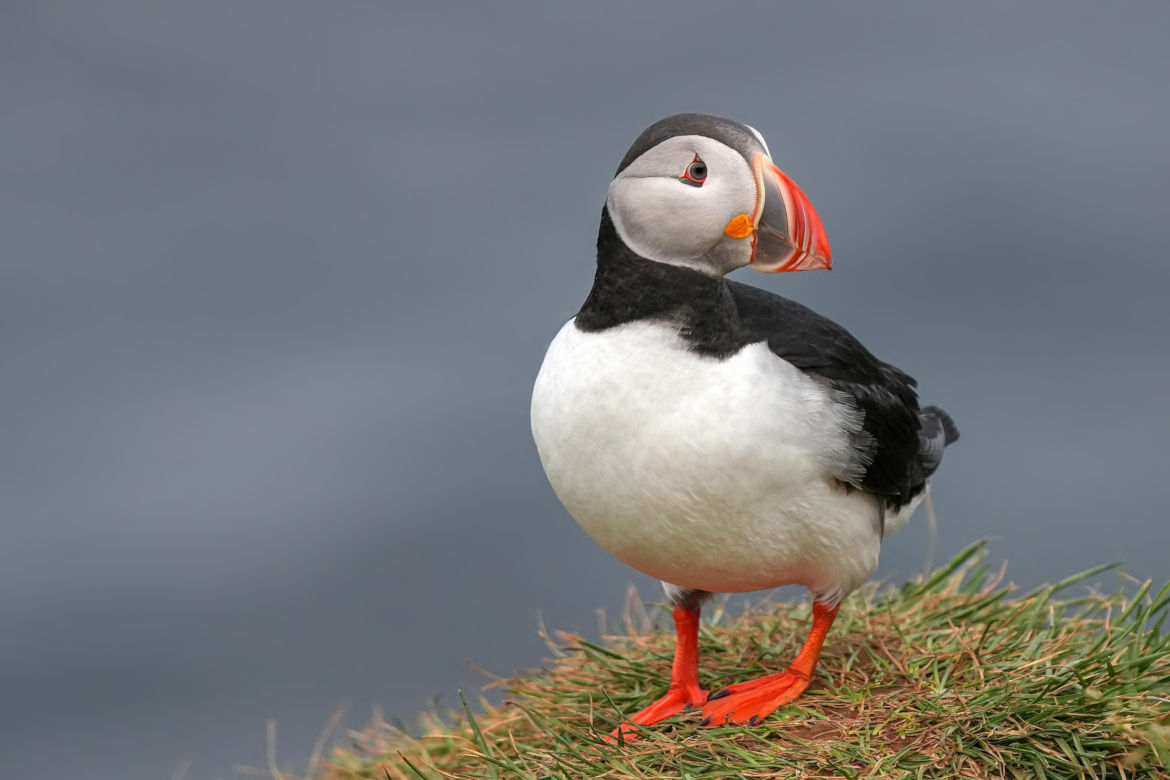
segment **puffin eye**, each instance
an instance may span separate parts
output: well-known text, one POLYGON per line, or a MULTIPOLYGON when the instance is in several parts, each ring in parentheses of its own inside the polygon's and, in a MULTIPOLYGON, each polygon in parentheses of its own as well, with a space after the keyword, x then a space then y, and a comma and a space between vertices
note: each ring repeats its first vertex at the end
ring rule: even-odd
POLYGON ((681 183, 696 187, 701 187, 707 176, 708 172, 706 164, 695 154, 694 159, 687 167, 680 179, 681 183))

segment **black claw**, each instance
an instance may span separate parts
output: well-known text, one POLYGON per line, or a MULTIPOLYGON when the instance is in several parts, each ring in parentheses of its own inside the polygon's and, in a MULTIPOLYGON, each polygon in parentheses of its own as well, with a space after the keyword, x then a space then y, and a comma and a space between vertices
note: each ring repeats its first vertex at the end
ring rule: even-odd
POLYGON ((700 728, 708 726, 712 722, 712 717, 708 716, 703 718, 698 724, 700 728))
POLYGON ((730 688, 726 687, 714 693, 709 695, 708 701, 714 700, 728 696, 731 693, 730 688))
POLYGON ((756 725, 760 720, 759 715, 754 715, 749 719, 748 724, 752 726, 756 725))

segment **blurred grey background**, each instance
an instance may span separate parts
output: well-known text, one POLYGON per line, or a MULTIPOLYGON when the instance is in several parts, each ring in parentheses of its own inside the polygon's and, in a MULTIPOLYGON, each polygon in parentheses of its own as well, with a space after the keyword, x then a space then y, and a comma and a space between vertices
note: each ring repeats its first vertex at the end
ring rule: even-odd
MULTIPOLYGON (((0 11, 0 352, 4 420, 0 446, 0 776, 159 779, 190 761, 189 778, 229 777, 233 763, 263 764, 265 719, 277 718, 281 765, 297 768, 339 702, 358 726, 374 704, 408 719, 438 693, 448 703, 485 682, 465 660, 505 675, 546 656, 535 625, 596 632, 595 608, 617 611, 629 582, 657 600, 657 585, 610 559, 575 527, 547 487, 528 432, 528 394, 547 343, 589 290, 597 218, 612 169, 643 126, 678 110, 718 113, 754 124, 824 218, 836 260, 834 273, 736 277, 793 296, 846 324, 876 352, 919 378, 924 400, 945 405, 964 431, 935 483, 940 559, 985 535, 1018 584, 1033 585, 1103 562, 1123 559, 1134 576, 1165 581, 1170 532, 1167 212, 1170 177, 1170 9, 1161 4, 933 4, 471 3, 251 0, 73 2, 6 0, 0 11)), ((896 583, 921 569, 928 542, 922 515, 887 543, 880 575, 896 583)))

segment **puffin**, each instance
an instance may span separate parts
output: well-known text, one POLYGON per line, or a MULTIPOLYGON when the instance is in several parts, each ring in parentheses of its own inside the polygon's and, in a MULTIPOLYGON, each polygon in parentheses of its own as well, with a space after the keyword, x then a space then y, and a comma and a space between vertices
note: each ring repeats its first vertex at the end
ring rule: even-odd
POLYGON ((808 197, 773 161, 764 137, 752 126, 712 115, 684 113, 659 120, 640 133, 619 164, 601 211, 593 287, 576 315, 561 328, 546 351, 531 397, 531 426, 540 461, 558 499, 589 536, 617 559, 661 581, 672 609, 677 642, 668 687, 662 696, 614 729, 606 740, 632 739, 638 731, 691 708, 702 708, 699 725, 754 724, 800 696, 810 684, 821 649, 843 599, 867 580, 877 566, 883 538, 903 526, 928 491, 928 480, 959 433, 949 414, 934 406, 920 407, 914 378, 871 354, 848 330, 795 301, 724 277, 744 265, 771 274, 831 268, 832 256, 824 228, 808 197), (812 594, 812 625, 807 639, 787 669, 707 694, 698 675, 698 633, 701 605, 712 593, 753 591, 791 584, 805 585, 812 594))

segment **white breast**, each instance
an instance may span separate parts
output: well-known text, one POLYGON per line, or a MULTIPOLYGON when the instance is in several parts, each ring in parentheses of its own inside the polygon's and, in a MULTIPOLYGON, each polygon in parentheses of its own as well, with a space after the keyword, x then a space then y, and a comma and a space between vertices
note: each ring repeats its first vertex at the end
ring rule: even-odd
POLYGON ((620 560, 668 583, 711 591, 744 591, 802 582, 827 599, 837 599, 863 582, 876 566, 880 535, 879 503, 862 492, 844 488, 836 478, 849 460, 848 430, 859 424, 853 413, 835 400, 830 389, 771 353, 764 343, 754 344, 723 360, 690 353, 672 326, 660 323, 630 323, 596 333, 582 332, 570 320, 552 342, 536 382, 532 402, 532 430, 548 479, 567 510, 599 544, 620 560))

